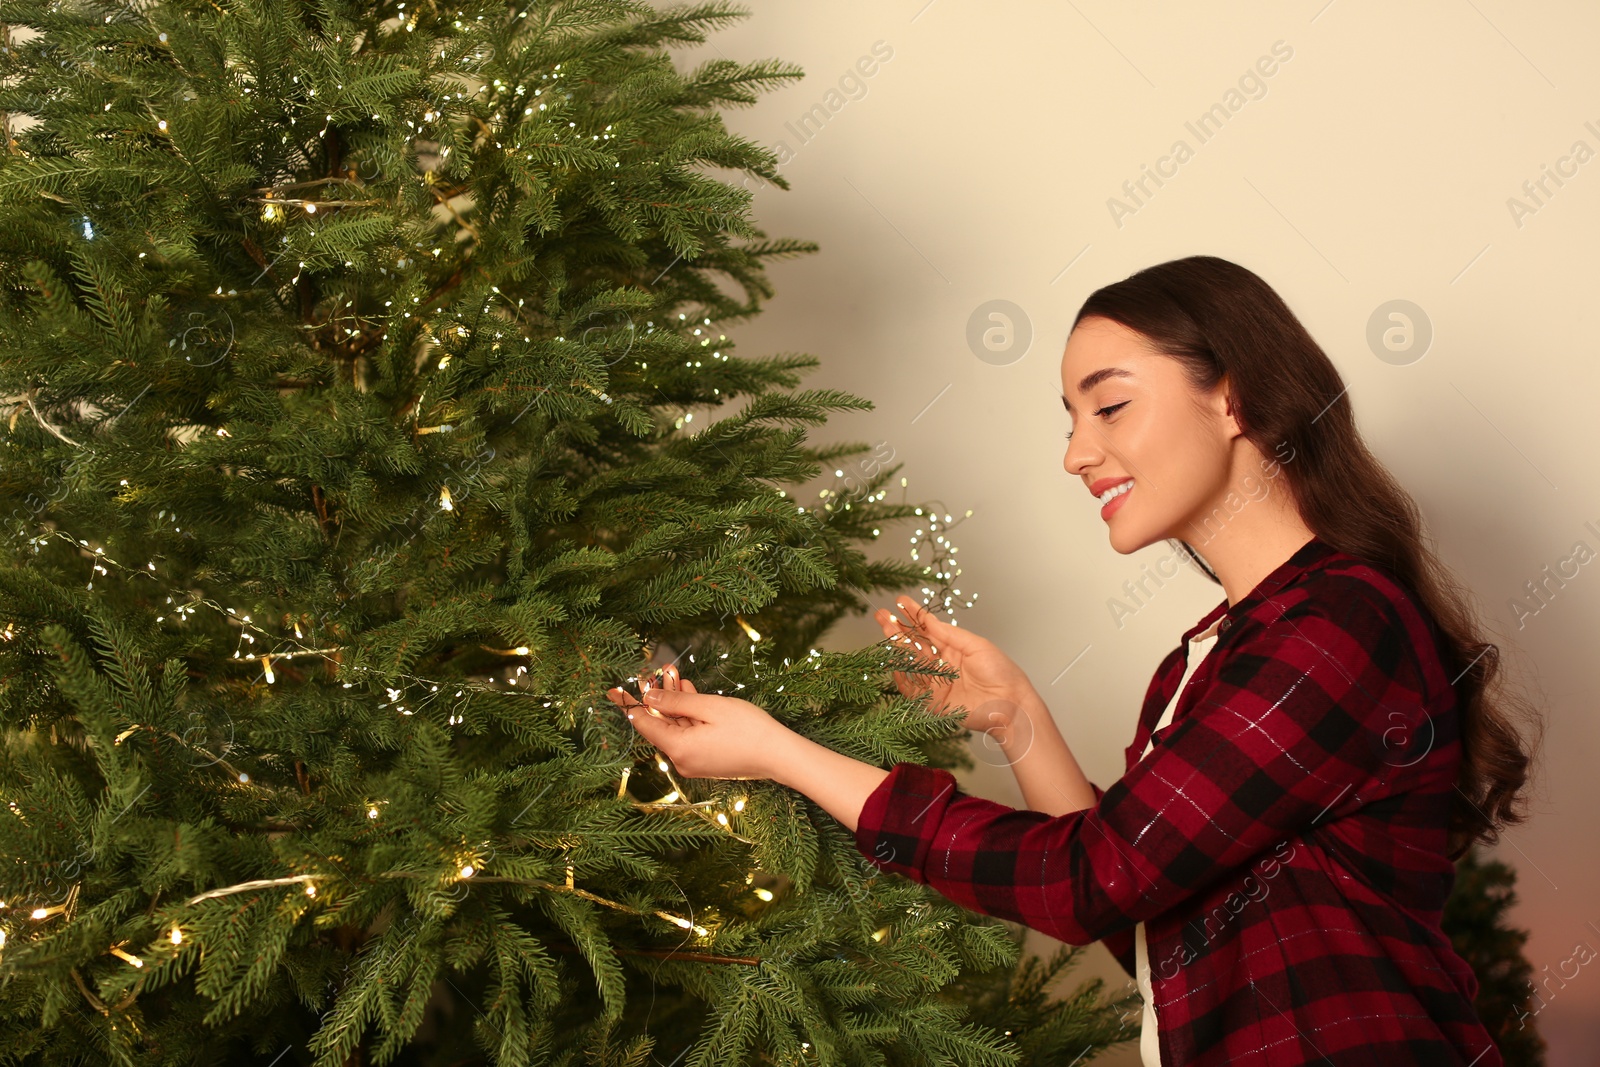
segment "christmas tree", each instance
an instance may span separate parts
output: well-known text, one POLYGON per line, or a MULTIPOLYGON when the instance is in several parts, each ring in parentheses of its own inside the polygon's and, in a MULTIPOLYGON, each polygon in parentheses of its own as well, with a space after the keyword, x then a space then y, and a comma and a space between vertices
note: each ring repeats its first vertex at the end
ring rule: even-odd
POLYGON ((1533 1020, 1541 1006, 1532 983, 1533 969, 1523 953, 1527 932, 1508 925, 1509 911, 1516 903, 1514 870, 1496 859, 1483 860, 1476 849, 1468 851, 1456 864, 1456 882, 1445 905, 1442 925, 1458 954, 1470 964, 1480 984, 1474 1007, 1509 1067, 1543 1067, 1545 1047, 1533 1020))
POLYGON ((1069 1035, 1091 1053, 1126 1036, 1096 992, 1050 1003, 1010 930, 867 865, 847 832, 804 798, 765 781, 683 781, 641 741, 604 692, 670 658, 704 690, 736 691, 812 737, 865 760, 960 762, 961 722, 896 693, 891 672, 927 670, 893 648, 820 652, 820 637, 871 592, 917 586, 940 608, 953 593, 946 516, 888 494, 892 469, 859 444, 807 445, 807 428, 871 403, 837 391, 795 389, 812 356, 737 357, 726 330, 771 296, 764 264, 816 246, 768 238, 749 219, 750 193, 707 172, 721 167, 787 189, 770 151, 726 131, 718 112, 801 73, 779 62, 711 61, 681 73, 667 51, 743 14, 718 2, 664 10, 611 0, 513 6, 446 0, 11 0, 0 81, 0 402, 0 730, 0 1059, 33 1064, 1013 1064, 1069 1035), (885 563, 866 554, 888 524, 912 520, 925 558, 885 563), (840 480, 809 508, 790 493, 828 469, 840 480))

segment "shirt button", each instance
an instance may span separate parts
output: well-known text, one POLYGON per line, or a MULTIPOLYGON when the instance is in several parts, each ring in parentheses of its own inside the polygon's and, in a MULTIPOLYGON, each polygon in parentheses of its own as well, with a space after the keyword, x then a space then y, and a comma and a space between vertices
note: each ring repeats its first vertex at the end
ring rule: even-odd
POLYGON ((1223 618, 1220 622, 1218 628, 1219 634, 1229 629, 1232 623, 1232 618, 1223 618))

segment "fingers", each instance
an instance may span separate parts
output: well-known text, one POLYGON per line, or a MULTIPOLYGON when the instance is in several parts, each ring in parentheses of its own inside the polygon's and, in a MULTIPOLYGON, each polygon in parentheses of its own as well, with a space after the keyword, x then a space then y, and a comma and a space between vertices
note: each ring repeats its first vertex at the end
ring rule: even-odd
MULTIPOLYGON (((653 707, 642 703, 621 687, 615 687, 607 691, 607 696, 615 704, 625 712, 630 720, 635 719, 635 714, 644 713, 657 719, 661 716, 653 707)), ((641 679, 641 688, 648 690, 648 685, 641 679)))
POLYGON ((682 731, 703 720, 692 713, 692 709, 680 701, 679 697, 700 695, 693 683, 681 677, 675 665, 669 665, 653 675, 643 673, 638 680, 642 701, 620 686, 607 691, 607 697, 622 710, 633 725, 648 740, 660 747, 660 740, 682 731))
POLYGON ((682 681, 675 664, 668 664, 666 667, 640 673, 638 685, 641 698, 651 691, 679 691, 682 681))
POLYGON ((908 596, 902 595, 896 599, 896 604, 913 622, 918 627, 931 636, 951 628, 935 614, 908 596))
MULTIPOLYGON (((624 710, 630 723, 640 736, 675 763, 678 750, 690 730, 700 724, 690 718, 667 714, 648 704, 641 704, 623 689, 615 688, 606 694, 624 710)), ((669 691, 653 687, 651 694, 669 694, 669 691)))
POLYGON ((684 730, 686 721, 664 716, 652 709, 644 709, 636 706, 627 713, 631 724, 640 735, 659 750, 666 754, 674 738, 684 730))
POLYGON ((892 643, 897 643, 909 650, 915 650, 925 658, 932 658, 939 655, 939 644, 951 630, 918 606, 908 597, 900 597, 895 604, 902 614, 898 615, 881 608, 876 614, 877 620, 892 643))
POLYGON ((657 687, 645 696, 647 709, 661 716, 673 716, 692 717, 689 704, 684 698, 693 695, 682 690, 657 687))
POLYGON ((662 671, 662 684, 657 688, 661 691, 694 693, 698 692, 692 682, 681 676, 676 664, 668 664, 662 671))
POLYGON ((642 672, 639 678, 639 688, 641 696, 652 689, 671 689, 676 688, 677 677, 674 666, 669 664, 664 668, 657 668, 642 672))
POLYGON ((903 609, 931 646, 936 655, 942 654, 941 650, 946 646, 955 651, 970 651, 977 638, 971 631, 958 627, 935 612, 917 603, 908 596, 897 598, 897 606, 903 609))
POLYGON ((875 611, 873 616, 886 637, 896 637, 901 631, 901 624, 888 609, 880 608, 875 611))
POLYGON ((896 639, 917 633, 917 627, 905 614, 897 615, 889 610, 880 608, 874 613, 874 617, 887 638, 896 639))

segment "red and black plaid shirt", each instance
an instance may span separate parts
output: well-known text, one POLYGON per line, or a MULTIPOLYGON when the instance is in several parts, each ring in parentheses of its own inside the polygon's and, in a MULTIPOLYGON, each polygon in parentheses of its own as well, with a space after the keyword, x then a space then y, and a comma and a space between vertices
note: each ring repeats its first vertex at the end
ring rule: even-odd
POLYGON ((1502 1059, 1473 1011, 1477 980, 1440 928, 1442 907, 1454 880, 1445 834, 1460 757, 1455 695, 1441 656, 1438 630, 1391 573, 1313 538, 1230 609, 1226 599, 1205 615, 1162 662, 1148 689, 1124 776, 1085 810, 1055 817, 964 795, 949 772, 901 762, 865 802, 856 845, 873 864, 930 886, 971 910, 1023 923, 1073 945, 1103 939, 1131 975, 1135 923, 1144 920, 1163 1065, 1445 1065, 1500 1067, 1502 1059), (1144 758, 1140 755, 1183 674, 1188 639, 1220 617, 1219 636, 1144 758))

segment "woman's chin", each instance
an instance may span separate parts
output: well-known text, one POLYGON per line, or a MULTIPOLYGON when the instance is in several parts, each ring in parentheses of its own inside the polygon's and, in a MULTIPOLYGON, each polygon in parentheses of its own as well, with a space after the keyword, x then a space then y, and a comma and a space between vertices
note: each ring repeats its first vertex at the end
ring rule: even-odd
POLYGON ((1110 546, 1119 554, 1130 555, 1141 549, 1164 539, 1141 527, 1137 527, 1130 523, 1117 523, 1118 516, 1114 516, 1109 524, 1108 534, 1110 546))

